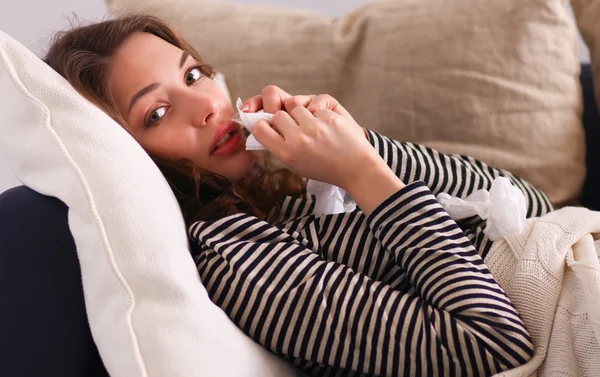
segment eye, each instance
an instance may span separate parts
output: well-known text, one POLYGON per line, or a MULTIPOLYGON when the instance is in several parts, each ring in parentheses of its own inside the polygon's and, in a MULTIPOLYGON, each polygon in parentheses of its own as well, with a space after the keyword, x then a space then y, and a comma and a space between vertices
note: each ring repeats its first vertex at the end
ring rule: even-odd
POLYGON ((190 85, 194 83, 199 80, 202 76, 202 74, 199 67, 193 67, 193 68, 189 70, 186 74, 185 80, 187 85, 190 85))
POLYGON ((158 108, 151 112, 144 125, 146 128, 151 126, 155 124, 160 121, 165 114, 167 109, 163 106, 158 108))

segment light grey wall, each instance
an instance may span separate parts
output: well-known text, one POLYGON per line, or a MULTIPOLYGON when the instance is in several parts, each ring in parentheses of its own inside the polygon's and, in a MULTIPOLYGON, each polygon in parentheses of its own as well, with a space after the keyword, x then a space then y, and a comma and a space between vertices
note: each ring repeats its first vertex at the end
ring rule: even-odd
MULTIPOLYGON (((69 21, 73 17, 73 13, 85 20, 96 21, 107 17, 104 0, 11 0, 2 5, 0 13, 0 29, 28 47, 38 55, 43 55, 53 34, 57 31, 68 27, 69 21)), ((367 0, 229 0, 240 3, 259 3, 307 9, 334 16, 340 16, 357 7, 369 1, 367 0)), ((7 166, 0 150, 0 192, 19 184, 7 166)), ((580 40, 580 56, 582 61, 589 61, 589 54, 587 49, 580 40)))
POLYGON ((6 1, 0 14, 0 29, 34 51, 38 55, 42 54, 53 34, 57 31, 69 26, 68 20, 74 13, 85 19, 92 20, 100 20, 106 15, 106 8, 103 0, 13 0, 6 1), (6 11, 5 6, 9 6, 9 11, 6 11))

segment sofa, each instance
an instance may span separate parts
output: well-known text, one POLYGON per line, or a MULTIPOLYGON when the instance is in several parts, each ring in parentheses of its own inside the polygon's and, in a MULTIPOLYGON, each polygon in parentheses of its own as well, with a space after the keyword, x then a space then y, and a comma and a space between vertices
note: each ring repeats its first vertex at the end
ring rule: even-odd
MULTIPOLYGON (((107 375, 91 334, 87 318, 77 254, 67 221, 68 208, 58 199, 40 194, 25 186, 18 186, 0 194, 0 259, 0 352, 0 376, 26 377, 91 377, 107 375)), ((587 175, 580 201, 581 205, 593 210, 600 210, 600 201, 596 193, 600 191, 600 152, 594 144, 600 143, 600 118, 595 103, 590 65, 583 64, 580 79, 584 102, 582 121, 586 135, 586 153, 587 175)))

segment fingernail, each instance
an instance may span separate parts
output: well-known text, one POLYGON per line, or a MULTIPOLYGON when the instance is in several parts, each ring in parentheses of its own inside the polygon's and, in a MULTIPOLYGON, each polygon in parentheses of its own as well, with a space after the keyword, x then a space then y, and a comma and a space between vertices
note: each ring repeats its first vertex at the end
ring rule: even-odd
POLYGON ((250 106, 248 105, 244 105, 241 110, 243 112, 247 112, 250 108, 250 106))

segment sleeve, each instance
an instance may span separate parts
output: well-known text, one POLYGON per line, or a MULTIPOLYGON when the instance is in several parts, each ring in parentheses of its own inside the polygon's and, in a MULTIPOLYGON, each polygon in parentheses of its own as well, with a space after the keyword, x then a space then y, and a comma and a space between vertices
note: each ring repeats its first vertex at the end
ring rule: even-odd
POLYGON ((529 183, 507 171, 490 167, 486 164, 471 157, 456 154, 446 155, 419 144, 396 141, 370 130, 366 130, 370 142, 380 155, 401 180, 407 184, 419 180, 424 182, 430 188, 434 195, 445 192, 453 196, 462 198, 479 189, 490 189, 493 181, 496 177, 503 176, 509 179, 511 183, 521 190, 525 196, 527 207, 527 218, 542 216, 552 210, 552 205, 546 194, 529 183))
POLYGON ((196 223, 190 230, 190 236, 197 241, 203 251, 196 260, 201 277, 211 297, 245 333, 269 350, 283 356, 299 365, 319 365, 361 374, 382 376, 415 375, 489 375, 524 364, 533 354, 532 342, 512 304, 493 278, 471 244, 421 181, 405 187, 384 201, 364 222, 406 273, 409 284, 397 289, 356 272, 346 265, 324 260, 319 254, 314 243, 298 234, 288 234, 251 216, 242 215, 213 223, 196 223))

